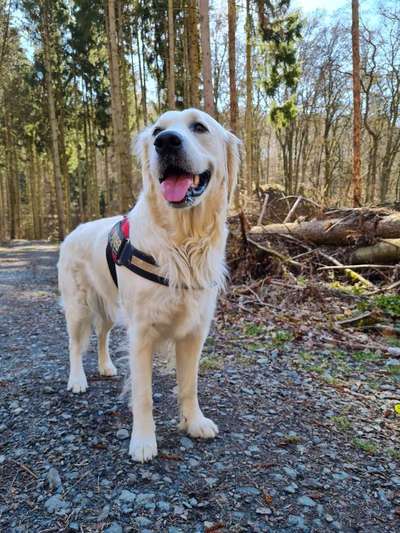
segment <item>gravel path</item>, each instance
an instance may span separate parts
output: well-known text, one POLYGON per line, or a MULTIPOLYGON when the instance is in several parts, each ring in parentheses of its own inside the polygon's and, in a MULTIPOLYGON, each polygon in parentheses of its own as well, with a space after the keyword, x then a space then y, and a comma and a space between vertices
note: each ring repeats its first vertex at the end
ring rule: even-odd
MULTIPOLYGON (((22 243, 0 249, 0 532, 105 531, 109 533, 131 532, 302 532, 400 532, 399 418, 392 409, 399 392, 399 367, 368 351, 350 355, 336 348, 330 340, 316 342, 320 333, 304 323, 260 321, 244 311, 236 312, 226 300, 220 307, 217 320, 205 349, 200 380, 201 399, 205 412, 219 424, 220 434, 212 443, 188 439, 176 430, 177 415, 173 374, 158 362, 153 383, 159 455, 151 464, 139 465, 130 461, 127 452, 131 419, 126 400, 120 397, 124 378, 98 378, 93 342, 85 361, 89 383, 88 393, 77 397, 67 392, 67 338, 63 316, 57 301, 56 272, 57 248, 53 245, 22 243)), ((127 344, 122 330, 115 329, 110 346, 122 376, 127 344)), ((292 312, 302 315, 300 303, 292 312)))

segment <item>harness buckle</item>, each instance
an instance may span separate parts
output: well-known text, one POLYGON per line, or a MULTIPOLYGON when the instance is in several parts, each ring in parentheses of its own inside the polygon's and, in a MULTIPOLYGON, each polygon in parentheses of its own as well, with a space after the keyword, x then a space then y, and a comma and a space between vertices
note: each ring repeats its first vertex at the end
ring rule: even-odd
POLYGON ((121 243, 120 247, 119 247, 116 259, 116 263, 118 266, 122 266, 127 264, 131 262, 130 261, 132 256, 132 250, 129 239, 124 238, 121 243))

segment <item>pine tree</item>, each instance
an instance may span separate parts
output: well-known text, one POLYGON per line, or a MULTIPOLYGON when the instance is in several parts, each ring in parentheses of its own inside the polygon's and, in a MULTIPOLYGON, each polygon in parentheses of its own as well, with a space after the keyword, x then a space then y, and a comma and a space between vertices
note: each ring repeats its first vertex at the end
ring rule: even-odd
POLYGON ((257 0, 260 31, 262 43, 261 49, 265 56, 266 69, 263 81, 265 91, 267 95, 273 102, 270 113, 271 120, 277 128, 284 128, 296 115, 296 109, 294 96, 301 72, 296 53, 296 45, 301 36, 302 22, 297 11, 290 12, 290 0, 257 0))

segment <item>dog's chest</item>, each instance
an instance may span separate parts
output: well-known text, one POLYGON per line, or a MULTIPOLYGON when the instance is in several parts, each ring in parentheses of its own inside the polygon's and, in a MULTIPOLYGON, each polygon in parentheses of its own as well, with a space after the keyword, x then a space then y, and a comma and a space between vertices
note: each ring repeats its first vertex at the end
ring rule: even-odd
POLYGON ((181 338, 192 332, 196 329, 202 329, 208 325, 214 310, 216 298, 216 291, 177 291, 176 293, 164 290, 156 290, 146 300, 141 307, 140 314, 140 318, 141 322, 145 322, 156 331, 162 338, 181 338))

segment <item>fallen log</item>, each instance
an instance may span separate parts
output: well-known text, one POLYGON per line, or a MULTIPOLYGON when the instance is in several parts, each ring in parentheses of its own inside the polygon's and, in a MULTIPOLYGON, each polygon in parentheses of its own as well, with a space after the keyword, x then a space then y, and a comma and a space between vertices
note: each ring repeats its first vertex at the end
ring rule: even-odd
POLYGON ((331 245, 348 245, 371 242, 377 238, 390 239, 400 238, 400 214, 396 213, 386 214, 369 209, 364 210, 357 210, 343 218, 331 219, 328 220, 320 219, 290 223, 271 224, 264 226, 257 225, 250 229, 250 234, 267 236, 291 235, 301 240, 315 244, 320 245, 326 244, 331 245))
POLYGON ((371 246, 361 247, 354 251, 350 257, 350 262, 354 265, 366 263, 367 264, 378 263, 382 263, 386 264, 400 261, 400 239, 385 239, 371 246))

